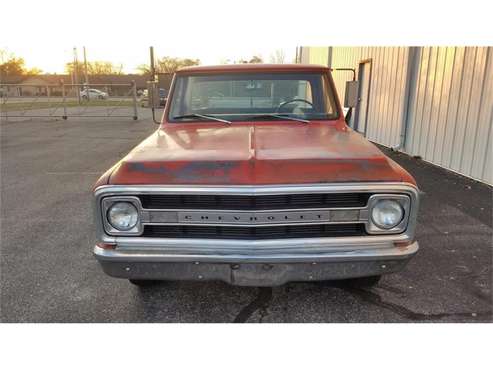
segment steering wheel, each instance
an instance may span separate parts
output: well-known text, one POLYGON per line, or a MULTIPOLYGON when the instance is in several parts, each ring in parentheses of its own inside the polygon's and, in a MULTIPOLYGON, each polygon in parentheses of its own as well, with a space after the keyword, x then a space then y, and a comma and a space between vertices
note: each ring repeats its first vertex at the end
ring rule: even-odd
POLYGON ((307 100, 298 98, 294 98, 294 99, 289 100, 281 103, 279 104, 276 110, 276 112, 279 112, 284 106, 293 102, 301 102, 308 103, 313 109, 313 103, 307 100))

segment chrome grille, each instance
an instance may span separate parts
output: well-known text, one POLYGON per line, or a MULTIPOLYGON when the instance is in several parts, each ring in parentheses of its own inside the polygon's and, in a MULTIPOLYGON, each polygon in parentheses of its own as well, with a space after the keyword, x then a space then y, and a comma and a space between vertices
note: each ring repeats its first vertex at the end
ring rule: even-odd
POLYGON ((371 194, 367 193, 317 193, 309 194, 302 193, 298 194, 264 195, 255 196, 237 195, 218 195, 166 194, 146 194, 138 195, 144 209, 193 209, 202 210, 206 209, 231 210, 258 210, 281 209, 328 208, 348 208, 365 207, 371 194))
MULTIPOLYGON (((419 200, 417 190, 411 184, 389 183, 364 183, 344 184, 333 184, 233 186, 157 185, 109 185, 98 188, 95 193, 97 225, 101 241, 112 243, 128 243, 133 244, 166 242, 166 238, 186 238, 195 239, 193 243, 207 243, 207 239, 213 239, 208 245, 227 242, 234 243, 244 240, 300 238, 303 245, 319 238, 325 239, 324 243, 329 243, 332 237, 362 237, 362 241, 374 237, 404 240, 413 239, 419 200), (115 230, 108 226, 107 214, 108 208, 114 201, 126 201, 132 203, 139 212, 139 224, 135 231, 127 232, 115 230), (370 216, 372 207, 382 198, 396 200, 401 204, 405 212, 401 223, 392 229, 376 228, 370 216), (219 239, 230 239, 223 242, 219 239)), ((298 243, 294 240, 285 243, 298 243)))
POLYGON ((360 236, 366 235, 364 224, 320 224, 316 225, 273 226, 265 227, 196 226, 145 225, 143 237, 168 238, 194 238, 217 239, 236 239, 249 240, 272 239, 304 238, 317 237, 337 237, 360 236))

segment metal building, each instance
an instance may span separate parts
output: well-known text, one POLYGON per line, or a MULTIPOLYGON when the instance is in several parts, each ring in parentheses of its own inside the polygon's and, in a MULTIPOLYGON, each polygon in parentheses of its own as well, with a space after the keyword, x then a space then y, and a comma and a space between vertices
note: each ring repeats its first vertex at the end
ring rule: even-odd
MULTIPOLYGON (((393 147, 414 156, 419 156, 424 160, 486 183, 493 184, 493 47, 299 47, 298 62, 327 65, 333 68, 354 68, 359 82, 359 101, 351 120, 351 126, 370 140, 388 147, 393 147)), ((334 71, 333 74, 340 97, 344 97, 345 81, 353 79, 352 72, 334 71)))

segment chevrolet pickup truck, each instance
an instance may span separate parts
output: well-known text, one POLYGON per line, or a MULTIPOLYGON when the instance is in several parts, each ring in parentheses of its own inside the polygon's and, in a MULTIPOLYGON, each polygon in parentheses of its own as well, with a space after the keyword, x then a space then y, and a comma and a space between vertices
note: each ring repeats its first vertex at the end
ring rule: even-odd
POLYGON ((348 280, 353 283, 368 286, 376 284, 381 275, 401 270, 418 249, 415 233, 419 196, 415 180, 402 168, 346 124, 329 68, 310 65, 224 65, 183 68, 175 74, 159 128, 104 174, 94 186, 94 203, 97 238, 94 254, 106 274, 143 286, 164 280, 220 280, 234 285, 273 286, 292 281, 348 280))

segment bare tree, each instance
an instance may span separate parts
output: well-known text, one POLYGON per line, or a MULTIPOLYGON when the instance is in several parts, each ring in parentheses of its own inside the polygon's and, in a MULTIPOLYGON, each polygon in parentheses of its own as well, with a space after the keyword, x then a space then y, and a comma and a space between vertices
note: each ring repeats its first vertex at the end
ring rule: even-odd
MULTIPOLYGON (((178 58, 165 56, 165 57, 161 58, 157 60, 155 68, 157 73, 173 73, 177 70, 183 67, 198 65, 201 63, 199 59, 182 58, 178 58)), ((150 74, 150 67, 146 64, 142 64, 137 67, 137 71, 138 69, 141 74, 150 74)))
POLYGON ((235 65, 236 63, 241 64, 254 64, 263 63, 263 60, 261 56, 255 55, 253 57, 248 60, 243 58, 237 61, 235 61, 235 65))
POLYGON ((219 62, 219 64, 224 65, 232 63, 230 62, 232 61, 228 58, 221 58, 219 62))
POLYGON ((262 57, 255 55, 249 60, 248 64, 249 63, 255 64, 258 63, 263 63, 263 61, 262 57))
MULTIPOLYGON (((87 62, 87 70, 89 75, 119 75, 123 74, 123 65, 121 64, 118 65, 111 62, 105 61, 94 61, 92 62, 87 62)), ((70 74, 73 73, 75 65, 72 61, 68 63, 66 63, 65 68, 66 72, 70 74)), ((82 75, 84 70, 84 62, 78 62, 76 67, 80 75, 82 75)))
POLYGON ((285 54, 283 50, 281 49, 276 49, 275 52, 270 55, 270 62, 276 64, 284 64, 285 62, 285 54))

